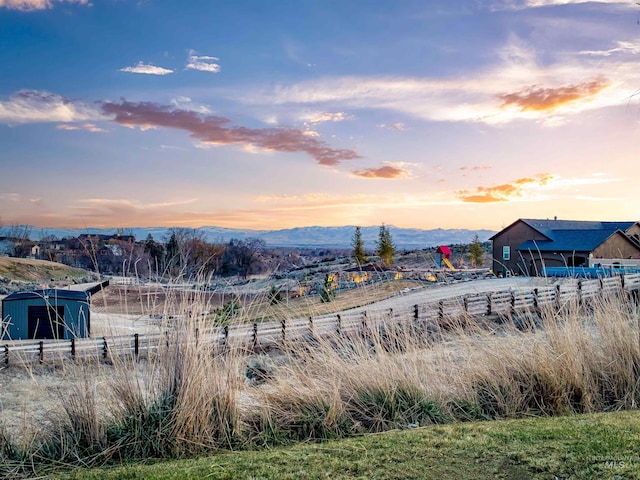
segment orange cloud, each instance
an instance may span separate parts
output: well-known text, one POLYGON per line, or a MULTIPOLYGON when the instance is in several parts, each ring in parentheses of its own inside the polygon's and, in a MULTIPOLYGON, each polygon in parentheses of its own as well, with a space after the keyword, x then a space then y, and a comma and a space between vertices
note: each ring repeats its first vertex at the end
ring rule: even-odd
POLYGON ((505 202, 511 199, 521 197, 525 188, 535 186, 545 186, 550 180, 554 178, 553 175, 545 174, 540 175, 536 178, 532 178, 526 177, 517 179, 510 183, 488 187, 477 187, 475 193, 468 190, 460 190, 456 192, 457 197, 464 202, 471 203, 482 203, 505 202))
POLYGON ((502 95, 498 97, 503 100, 502 107, 514 106, 518 107, 522 111, 535 111, 552 110, 563 105, 585 98, 593 96, 606 88, 609 84, 602 76, 592 81, 580 84, 554 88, 537 88, 533 87, 517 92, 502 95))
POLYGON ((377 179, 393 179, 398 178, 404 176, 408 173, 406 170, 392 166, 384 166, 376 169, 372 169, 374 168, 356 171, 351 172, 353 175, 364 178, 377 179))
POLYGON ((461 171, 467 171, 465 170, 476 171, 487 170, 493 168, 490 166, 480 164, 482 165, 466 166, 462 166, 458 169, 461 171))
POLYGON ((266 150, 284 152, 306 152, 322 166, 335 166, 343 161, 361 158, 355 150, 333 149, 324 142, 306 134, 301 130, 293 128, 272 128, 256 129, 239 126, 232 126, 228 118, 213 116, 202 116, 196 112, 148 102, 133 103, 122 99, 121 103, 106 102, 102 104, 102 112, 115 116, 114 121, 122 125, 144 129, 160 127, 178 129, 188 132, 191 137, 211 145, 227 145, 232 144, 253 145, 266 150))

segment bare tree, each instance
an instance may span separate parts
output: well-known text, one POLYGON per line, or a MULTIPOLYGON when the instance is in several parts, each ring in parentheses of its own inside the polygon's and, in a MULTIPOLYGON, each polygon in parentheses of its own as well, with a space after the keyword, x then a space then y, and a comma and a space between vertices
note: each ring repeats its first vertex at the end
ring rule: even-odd
POLYGON ((245 279, 250 274, 255 272, 261 263, 261 254, 267 246, 263 239, 250 238, 245 240, 231 239, 225 247, 224 258, 223 273, 230 274, 236 273, 245 279))
POLYGON ((15 246, 16 257, 24 257, 28 256, 34 243, 30 241, 31 227, 27 225, 13 225, 6 228, 5 236, 12 240, 15 246))
POLYGON ((222 255, 223 251, 223 247, 219 245, 209 244, 205 239, 205 233, 196 229, 174 228, 169 231, 170 235, 167 241, 165 252, 166 271, 171 275, 182 275, 190 277, 215 273, 217 266, 217 261, 222 255))

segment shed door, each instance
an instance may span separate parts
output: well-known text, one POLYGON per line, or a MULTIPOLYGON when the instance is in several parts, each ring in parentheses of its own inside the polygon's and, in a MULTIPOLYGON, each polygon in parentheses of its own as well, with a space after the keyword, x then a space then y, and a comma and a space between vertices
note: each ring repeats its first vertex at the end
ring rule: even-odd
POLYGON ((28 334, 31 339, 64 339, 64 306, 49 306, 28 306, 28 334))

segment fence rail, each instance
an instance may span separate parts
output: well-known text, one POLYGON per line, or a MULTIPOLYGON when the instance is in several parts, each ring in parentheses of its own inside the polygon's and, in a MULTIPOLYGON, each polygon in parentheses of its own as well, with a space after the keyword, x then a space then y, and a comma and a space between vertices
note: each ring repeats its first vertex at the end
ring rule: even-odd
MULTIPOLYGON (((284 341, 302 341, 315 337, 329 337, 333 335, 364 334, 389 323, 422 326, 455 319, 464 316, 513 316, 525 313, 539 314, 544 309, 559 310, 573 304, 587 304, 602 298, 627 295, 637 300, 640 287, 640 274, 626 274, 614 277, 599 279, 567 279, 555 285, 538 287, 532 290, 501 290, 488 293, 476 293, 413 305, 408 308, 346 312, 303 319, 237 325, 211 328, 204 332, 195 331, 195 341, 222 346, 232 344, 254 348, 269 348, 279 345, 284 341)), ((27 340, 6 342, 0 349, 0 363, 7 365, 14 363, 43 363, 89 359, 100 359, 109 360, 116 356, 128 355, 135 358, 152 355, 163 345, 168 346, 171 336, 167 333, 119 336, 107 336, 99 338, 80 338, 68 340, 27 340)))

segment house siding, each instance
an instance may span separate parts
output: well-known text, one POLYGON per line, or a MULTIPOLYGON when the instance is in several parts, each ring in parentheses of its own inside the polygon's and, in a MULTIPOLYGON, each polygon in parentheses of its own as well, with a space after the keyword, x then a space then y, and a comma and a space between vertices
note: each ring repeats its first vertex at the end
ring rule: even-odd
POLYGON ((627 229, 625 233, 631 237, 639 243, 640 243, 640 224, 636 223, 635 224, 628 229, 627 229))
POLYGON ((640 252, 637 247, 633 245, 634 244, 622 235, 619 231, 593 250, 593 258, 610 258, 627 259, 631 258, 636 259, 640 258, 640 252))
POLYGON ((528 240, 546 240, 546 237, 520 220, 518 220, 504 230, 492 237, 493 249, 493 270, 496 275, 501 275, 505 276, 509 273, 528 274, 529 264, 529 260, 523 260, 517 251, 517 247, 521 245, 528 240), (503 250, 507 245, 510 250, 510 260, 503 260, 503 250))

